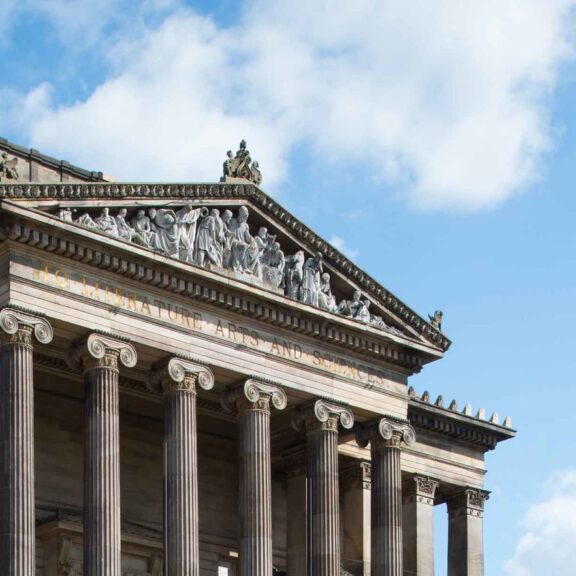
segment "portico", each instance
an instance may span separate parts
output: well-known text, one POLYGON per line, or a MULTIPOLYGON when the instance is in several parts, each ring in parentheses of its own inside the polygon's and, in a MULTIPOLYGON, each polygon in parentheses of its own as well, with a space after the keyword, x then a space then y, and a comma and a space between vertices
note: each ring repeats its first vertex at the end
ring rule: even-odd
POLYGON ((209 185, 125 185, 81 183, 0 185, 4 293, 0 294, 2 341, 0 352, 2 422, 0 572, 12 576, 82 574, 93 576, 160 575, 305 576, 434 574, 432 506, 446 504, 450 513, 450 576, 483 576, 482 512, 484 500, 484 453, 515 433, 509 427, 432 403, 408 390, 409 377, 443 355, 450 343, 438 328, 424 320, 248 182, 209 185), (183 216, 155 244, 145 223, 139 228, 142 238, 134 240, 135 220, 152 209, 183 216), (211 243, 210 233, 226 210, 238 219, 231 243, 211 243), (190 262, 191 228, 201 221, 203 262, 190 262), (350 469, 362 469, 362 486, 351 487, 350 469), (277 273, 284 258, 292 274, 277 273), (296 254, 305 253, 301 271, 296 254), (250 218, 239 218, 242 206, 250 218))

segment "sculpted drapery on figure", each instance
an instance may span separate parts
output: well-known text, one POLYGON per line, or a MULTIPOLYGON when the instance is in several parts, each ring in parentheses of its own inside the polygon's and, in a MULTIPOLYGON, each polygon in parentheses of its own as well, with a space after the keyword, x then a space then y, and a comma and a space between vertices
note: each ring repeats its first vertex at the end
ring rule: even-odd
POLYGON ((239 148, 234 157, 230 149, 227 153, 227 158, 224 163, 223 168, 223 176, 222 180, 224 181, 228 178, 241 178, 252 182, 259 186, 262 181, 262 175, 257 161, 252 162, 247 146, 246 141, 242 140, 239 148))
POLYGON ((0 183, 4 179, 15 180, 19 180, 19 173, 17 168, 18 160, 16 157, 10 158, 5 151, 0 157, 0 183))
POLYGON ((383 319, 369 312, 371 303, 359 290, 355 290, 351 300, 343 300, 338 303, 332 292, 330 273, 324 271, 323 256, 319 251, 308 258, 302 250, 286 256, 275 234, 270 234, 266 226, 260 226, 256 235, 252 235, 249 222, 250 212, 246 206, 240 206, 236 217, 230 209, 225 209, 221 216, 219 210, 189 204, 175 209, 169 208, 130 209, 121 207, 114 217, 107 206, 95 214, 85 212, 76 217, 75 212, 68 208, 59 208, 56 213, 59 218, 106 234, 115 238, 154 250, 164 255, 199 266, 227 270, 240 278, 276 289, 281 289, 290 298, 326 311, 342 315, 374 327, 393 333, 400 333, 394 328, 387 326, 383 319))

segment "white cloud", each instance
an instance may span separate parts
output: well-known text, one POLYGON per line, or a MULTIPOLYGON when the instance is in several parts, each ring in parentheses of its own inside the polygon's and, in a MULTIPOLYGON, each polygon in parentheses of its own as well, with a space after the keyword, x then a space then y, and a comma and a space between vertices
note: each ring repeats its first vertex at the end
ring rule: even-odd
POLYGON ((548 484, 552 494, 549 498, 531 507, 528 511, 523 522, 524 531, 518 543, 514 554, 506 566, 506 572, 511 576, 541 576, 546 573, 556 576, 573 576, 576 563, 576 471, 569 471, 555 476, 548 484))
POLYGON ((334 247, 345 255, 352 260, 355 260, 358 255, 358 250, 350 248, 342 237, 333 234, 329 240, 329 243, 334 246, 334 247))
MULTIPOLYGON (((413 0, 406 2, 376 0, 300 2, 255 0, 245 4, 240 21, 226 29, 173 1, 157 0, 143 3, 148 13, 171 14, 158 22, 151 18, 131 32, 108 37, 103 50, 113 64, 110 77, 85 100, 66 107, 47 100, 28 123, 26 132, 31 145, 92 168, 103 169, 121 179, 216 179, 226 148, 245 137, 264 171, 264 188, 274 190, 286 176, 291 149, 299 143, 309 144, 317 163, 320 158, 332 166, 372 171, 382 194, 390 184, 404 190, 411 204, 428 209, 473 210, 497 204, 539 178, 546 153, 551 149, 550 102, 561 63, 573 56, 574 0, 485 0, 478 2, 413 0)), ((99 0, 104 20, 121 0, 99 0)))

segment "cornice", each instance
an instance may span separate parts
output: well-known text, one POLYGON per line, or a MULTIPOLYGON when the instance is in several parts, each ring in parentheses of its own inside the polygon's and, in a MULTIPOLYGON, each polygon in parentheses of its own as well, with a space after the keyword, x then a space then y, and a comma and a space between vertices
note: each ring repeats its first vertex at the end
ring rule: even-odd
POLYGON ((258 297, 265 291, 226 279, 184 263, 172 264, 166 257, 150 254, 147 250, 110 239, 108 244, 102 245, 94 242, 95 233, 75 230, 72 236, 60 230, 46 231, 39 222, 29 220, 25 223, 18 221, 8 224, 4 230, 6 239, 22 244, 128 278, 132 280, 233 312, 332 344, 338 347, 400 367, 412 373, 419 372, 425 362, 438 357, 432 349, 426 349, 421 342, 367 328, 354 322, 339 318, 334 322, 320 311, 307 312, 303 306, 282 297, 258 297))
POLYGON ((353 263, 340 252, 306 226, 258 188, 250 184, 166 184, 94 183, 37 184, 0 184, 0 198, 10 200, 44 201, 48 200, 67 201, 95 200, 158 199, 170 200, 189 199, 249 200, 308 244, 311 250, 320 251, 330 263, 369 295, 384 305, 388 311, 395 315, 428 341, 442 351, 446 351, 451 343, 449 339, 353 263))
POLYGON ((408 420, 417 431, 422 430, 450 438, 456 441, 470 445, 476 449, 480 448, 484 452, 495 448, 499 442, 515 437, 515 431, 505 427, 437 407, 415 399, 410 399, 408 407, 408 420))

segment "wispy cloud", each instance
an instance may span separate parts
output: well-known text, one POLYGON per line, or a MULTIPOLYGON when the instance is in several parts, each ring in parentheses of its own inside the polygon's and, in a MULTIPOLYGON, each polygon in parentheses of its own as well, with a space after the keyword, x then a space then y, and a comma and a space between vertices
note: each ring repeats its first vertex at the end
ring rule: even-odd
POLYGON ((541 576, 546 573, 556 576, 573 576, 576 564, 576 469, 557 474, 546 484, 550 494, 548 498, 530 507, 523 521, 523 533, 517 544, 514 554, 506 566, 506 572, 511 576, 541 576))
POLYGON ((110 75, 86 100, 63 106, 47 98, 30 121, 19 101, 15 101, 15 114, 1 120, 19 123, 23 137, 33 145, 85 165, 105 170, 122 179, 215 179, 224 149, 245 137, 264 170, 266 188, 273 191, 287 174, 292 147, 305 142, 318 157, 352 169, 361 166, 383 184, 374 191, 384 194, 385 183, 403 190, 409 203, 425 209, 472 210, 498 204, 537 179, 551 145, 550 104, 560 64, 573 56, 574 0, 487 0, 476 2, 414 0, 400 3, 390 0, 336 0, 300 4, 296 10, 289 0, 246 2, 237 25, 225 29, 175 0, 151 0, 139 3, 140 11, 123 0, 76 1, 44 0, 38 4, 58 24, 61 35, 83 29, 83 22, 99 21, 98 30, 120 17, 140 23, 96 43, 110 64, 110 75), (78 23, 64 15, 86 4, 88 16, 78 23))
POLYGON ((334 246, 334 247, 345 255, 352 260, 356 259, 358 255, 358 250, 350 248, 342 237, 336 235, 332 235, 328 242, 334 246))

